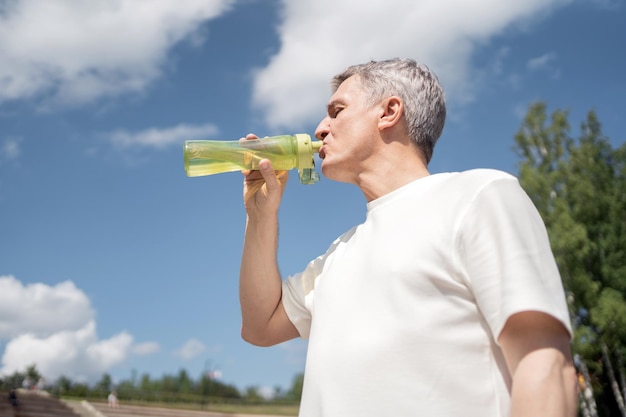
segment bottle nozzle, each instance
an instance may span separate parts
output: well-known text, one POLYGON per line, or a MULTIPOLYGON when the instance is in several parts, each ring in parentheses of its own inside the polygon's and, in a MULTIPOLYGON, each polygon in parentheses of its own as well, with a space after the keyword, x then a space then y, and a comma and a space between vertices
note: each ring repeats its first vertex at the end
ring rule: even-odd
POLYGON ((315 153, 319 153, 320 148, 322 147, 323 143, 321 140, 316 140, 311 142, 312 150, 315 153))
POLYGON ((297 146, 297 152, 298 156, 297 161, 297 165, 300 181, 304 184, 312 184, 319 181, 319 175, 315 170, 313 154, 318 152, 322 145, 322 141, 313 141, 308 134, 297 134, 295 135, 297 146))

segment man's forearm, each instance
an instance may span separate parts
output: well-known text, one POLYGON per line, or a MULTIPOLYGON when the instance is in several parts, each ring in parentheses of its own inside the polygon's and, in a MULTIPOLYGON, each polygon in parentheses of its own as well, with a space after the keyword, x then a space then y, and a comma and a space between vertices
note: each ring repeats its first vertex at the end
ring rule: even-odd
POLYGON ((282 282, 277 263, 278 223, 277 217, 261 221, 248 219, 246 227, 240 274, 240 300, 242 315, 242 338, 254 344, 263 344, 269 329, 271 319, 280 303, 282 290, 282 282))
POLYGON ((565 362, 562 358, 558 358, 559 352, 543 350, 530 353, 518 366, 513 379, 510 417, 575 417, 577 413, 577 392, 576 373, 572 364, 565 362), (557 360, 553 359, 556 354, 557 360))

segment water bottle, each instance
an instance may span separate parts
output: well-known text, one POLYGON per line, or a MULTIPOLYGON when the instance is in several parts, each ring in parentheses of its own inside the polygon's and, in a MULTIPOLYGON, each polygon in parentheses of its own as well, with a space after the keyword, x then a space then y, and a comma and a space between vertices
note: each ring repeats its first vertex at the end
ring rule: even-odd
POLYGON ((298 169, 300 181, 304 184, 312 184, 319 181, 319 175, 314 168, 314 153, 318 153, 322 145, 322 141, 313 141, 308 134, 297 134, 293 135, 282 135, 249 140, 229 141, 205 140, 192 140, 184 142, 184 161, 186 173, 190 177, 209 175, 226 172, 258 169, 259 160, 266 159, 270 160, 275 170, 285 170, 298 169))

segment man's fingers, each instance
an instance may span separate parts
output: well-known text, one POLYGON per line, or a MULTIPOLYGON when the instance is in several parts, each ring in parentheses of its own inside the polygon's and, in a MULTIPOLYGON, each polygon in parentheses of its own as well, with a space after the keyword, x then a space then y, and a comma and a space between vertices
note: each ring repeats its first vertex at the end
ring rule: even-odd
POLYGON ((259 162, 259 170, 265 181, 270 192, 275 189, 279 185, 277 180, 275 171, 273 169, 269 160, 264 159, 259 162))
POLYGON ((256 195, 257 192, 262 188, 265 183, 265 179, 259 178, 261 179, 252 180, 246 179, 246 191, 244 195, 244 204, 247 204, 250 199, 251 198, 256 195))
POLYGON ((240 141, 247 140, 252 140, 259 139, 259 137, 257 135, 253 134, 249 133, 251 134, 247 134, 246 136, 239 139, 240 141))
POLYGON ((267 189, 270 194, 274 192, 280 192, 283 184, 287 180, 288 176, 288 171, 281 170, 277 171, 274 170, 269 160, 261 160, 259 163, 259 171, 265 180, 267 185, 267 189))

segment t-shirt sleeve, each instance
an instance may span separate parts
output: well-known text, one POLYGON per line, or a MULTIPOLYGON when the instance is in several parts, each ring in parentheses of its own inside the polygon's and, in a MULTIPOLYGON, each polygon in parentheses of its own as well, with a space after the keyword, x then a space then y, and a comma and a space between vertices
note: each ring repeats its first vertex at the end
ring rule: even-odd
POLYGON ((311 325, 311 312, 307 309, 305 300, 307 295, 306 285, 305 281, 306 275, 306 269, 305 271, 289 277, 282 283, 282 300, 283 306, 290 320, 294 325, 303 339, 308 339, 311 325))
POLYGON ((296 328, 303 339, 307 339, 310 333, 314 293, 316 281, 321 273, 328 253, 315 259, 309 263, 304 271, 289 277, 282 283, 282 303, 289 318, 296 328))
POLYGON ((325 254, 312 260, 302 272, 289 277, 282 283, 282 302, 287 315, 296 328, 303 339, 308 339, 311 330, 312 312, 314 305, 315 286, 320 276, 323 272, 326 261, 333 255, 338 246, 350 238, 354 232, 355 228, 352 228, 334 241, 325 254))
POLYGON ((552 316, 561 322, 571 335, 571 325, 561 278, 550 245, 545 226, 535 206, 514 177, 494 180, 477 193, 461 223, 458 240, 460 261, 477 303, 496 341, 506 322, 513 314, 525 311, 538 311, 552 316))

